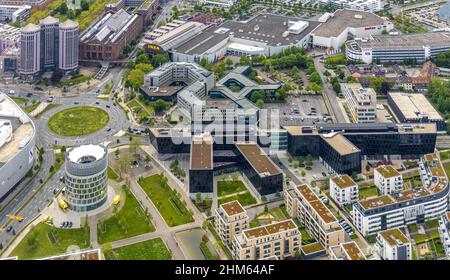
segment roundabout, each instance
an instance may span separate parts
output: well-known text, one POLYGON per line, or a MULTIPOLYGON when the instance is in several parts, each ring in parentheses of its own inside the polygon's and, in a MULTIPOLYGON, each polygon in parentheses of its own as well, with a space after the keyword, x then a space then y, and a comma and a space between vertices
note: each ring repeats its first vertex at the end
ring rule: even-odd
POLYGON ((109 121, 109 114, 104 110, 100 108, 91 106, 77 106, 60 111, 54 114, 48 121, 48 128, 56 134, 63 136, 82 136, 91 134, 105 127, 109 121))

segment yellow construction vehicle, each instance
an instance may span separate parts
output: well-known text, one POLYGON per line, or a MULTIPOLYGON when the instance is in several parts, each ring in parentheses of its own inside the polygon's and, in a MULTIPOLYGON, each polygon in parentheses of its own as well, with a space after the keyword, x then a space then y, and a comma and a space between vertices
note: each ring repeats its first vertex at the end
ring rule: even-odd
POLYGON ((58 203, 60 208, 64 211, 68 208, 68 206, 65 200, 61 199, 58 201, 58 203))
POLYGON ((116 195, 113 201, 114 206, 115 205, 118 205, 120 201, 121 197, 120 195, 116 195))
POLYGON ((10 219, 8 220, 15 220, 19 222, 22 222, 24 218, 22 216, 14 215, 8 215, 6 216, 10 219))

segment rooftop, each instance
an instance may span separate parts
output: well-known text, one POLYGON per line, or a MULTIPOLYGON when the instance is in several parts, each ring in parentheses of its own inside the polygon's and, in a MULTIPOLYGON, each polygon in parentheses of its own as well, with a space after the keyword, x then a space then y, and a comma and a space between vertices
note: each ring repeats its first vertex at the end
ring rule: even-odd
POLYGON ((68 253, 55 256, 47 257, 39 260, 101 260, 101 254, 100 249, 87 249, 89 250, 84 250, 76 252, 68 253))
POLYGON ((191 163, 190 161, 191 169, 213 169, 212 146, 212 137, 208 135, 204 136, 195 136, 192 138, 191 153, 191 163))
POLYGON ((269 175, 273 175, 281 173, 281 171, 271 160, 264 152, 256 143, 235 143, 236 146, 246 159, 259 174, 261 176, 269 175))
POLYGON ((349 26, 354 28, 371 26, 382 25, 385 23, 384 19, 372 13, 358 10, 345 9, 341 9, 334 12, 334 14, 324 23, 320 26, 313 32, 315 36, 328 37, 337 37, 345 31, 349 26))
POLYGON ((444 47, 448 46, 450 43, 450 32, 429 32, 427 33, 415 33, 405 34, 393 36, 387 35, 373 36, 371 40, 364 42, 359 43, 362 48, 371 48, 376 50, 397 49, 421 49, 425 46, 429 46, 433 48, 444 47))
POLYGON ((395 228, 396 229, 392 229, 379 232, 379 235, 391 246, 403 245, 411 242, 409 240, 399 229, 395 228))
POLYGON ((351 241, 353 242, 343 243, 341 245, 342 247, 348 257, 348 259, 353 260, 364 260, 366 259, 365 256, 359 247, 356 243, 357 242, 351 241))
POLYGON ((375 172, 377 172, 383 176, 385 178, 389 178, 398 176, 402 176, 401 175, 393 166, 389 165, 387 166, 383 165, 376 168, 375 167, 375 172))
POLYGON ((361 206, 365 209, 370 209, 379 207, 392 204, 395 203, 395 202, 391 196, 387 195, 383 195, 374 198, 363 200, 362 200, 359 202, 361 206))
POLYGON ((92 161, 98 160, 104 157, 106 153, 105 148, 99 145, 87 144, 89 145, 83 145, 76 147, 69 151, 67 158, 72 162, 77 163, 85 163, 88 158, 90 163, 92 161))
POLYGON ((222 204, 220 207, 226 212, 228 216, 231 216, 236 215, 241 213, 245 213, 245 211, 244 209, 239 202, 240 201, 235 200, 230 202, 222 204))
POLYGON ((400 92, 389 92, 388 95, 400 110, 406 119, 419 119, 425 116, 432 120, 444 120, 437 111, 427 99, 423 94, 418 93, 412 94, 400 92))
POLYGON ((329 223, 337 221, 333 214, 331 212, 319 199, 310 188, 310 187, 306 185, 302 185, 297 187, 297 189, 304 198, 308 201, 311 206, 315 211, 322 219, 325 223, 329 223))
POLYGON ((285 231, 293 229, 297 229, 297 225, 294 223, 292 219, 289 219, 272 224, 258 227, 246 230, 243 231, 243 234, 248 238, 256 238, 282 232, 285 231))
POLYGON ((352 178, 348 175, 339 175, 331 178, 331 179, 338 187, 343 189, 348 188, 353 186, 357 186, 357 185, 352 178))
POLYGON ((329 133, 323 134, 321 136, 324 141, 325 141, 336 150, 339 154, 344 155, 355 153, 360 151, 357 147, 353 145, 350 141, 341 134, 332 132, 333 133, 329 133))

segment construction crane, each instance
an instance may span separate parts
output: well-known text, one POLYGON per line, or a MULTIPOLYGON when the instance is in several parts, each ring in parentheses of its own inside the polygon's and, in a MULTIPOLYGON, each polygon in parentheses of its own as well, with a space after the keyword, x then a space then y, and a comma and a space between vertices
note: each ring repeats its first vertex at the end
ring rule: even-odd
POLYGON ((20 222, 22 222, 24 218, 22 216, 14 215, 6 215, 9 219, 10 220, 14 220, 20 222))

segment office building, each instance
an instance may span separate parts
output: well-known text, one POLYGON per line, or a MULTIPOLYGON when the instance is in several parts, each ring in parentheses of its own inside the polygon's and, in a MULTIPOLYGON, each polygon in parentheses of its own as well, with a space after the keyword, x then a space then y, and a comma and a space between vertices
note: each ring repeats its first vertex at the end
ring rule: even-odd
POLYGON ((291 217, 296 218, 302 223, 310 235, 322 245, 327 251, 331 247, 339 244, 345 241, 345 234, 344 230, 334 215, 319 199, 309 186, 305 184, 294 188, 286 188, 284 192, 284 196, 286 208, 291 217))
POLYGON ((377 252, 381 259, 386 260, 412 260, 412 246, 409 240, 402 231, 397 228, 383 231, 377 233, 376 243, 375 247, 377 252))
POLYGON ((0 23, 0 76, 7 76, 7 74, 13 75, 18 72, 20 65, 20 39, 21 37, 19 28, 16 28, 9 25, 0 23))
POLYGON ((435 123, 438 131, 446 131, 446 124, 445 120, 422 93, 388 92, 388 104, 401 123, 435 123))
POLYGON ((398 193, 403 190, 403 178, 401 174, 391 165, 386 166, 382 165, 374 169, 374 182, 378 189, 380 194, 384 195, 398 193))
POLYGON ((446 212, 446 213, 442 215, 439 221, 439 226, 438 231, 439 229, 440 240, 445 252, 445 256, 450 259, 450 212, 446 212))
POLYGON ((21 79, 26 80, 33 80, 39 76, 41 71, 42 62, 41 61, 41 30, 40 26, 35 25, 31 23, 21 29, 21 37, 20 41, 21 45, 20 50, 20 75, 21 79))
POLYGON ((346 205, 350 205, 358 201, 359 195, 359 187, 350 176, 346 175, 338 175, 330 178, 330 196, 338 205, 342 206, 346 205))
POLYGON ((364 254, 360 248, 355 241, 351 241, 349 242, 341 243, 338 245, 330 247, 330 259, 333 260, 347 260, 345 261, 356 260, 360 261, 362 260, 366 260, 366 258, 364 254))
POLYGON ((449 199, 449 185, 447 176, 437 153, 424 155, 419 165, 419 170, 422 183, 422 187, 408 188, 398 193, 378 196, 374 198, 366 199, 353 204, 353 223, 359 232, 364 235, 371 235, 383 230, 401 227, 411 224, 420 223, 439 218, 448 211, 449 199))
POLYGON ((376 95, 375 91, 371 88, 364 88, 358 83, 347 83, 341 84, 342 92, 345 99, 345 105, 344 105, 349 112, 353 122, 358 123, 374 123, 376 116, 376 95))
POLYGON ((189 192, 191 197, 195 197, 197 193, 207 196, 211 197, 213 193, 213 141, 211 135, 203 135, 199 136, 193 136, 192 139, 190 155, 189 182, 189 192))
POLYGON ((450 32, 440 31, 439 32, 415 33, 396 35, 389 35, 373 36, 351 41, 346 44, 346 55, 348 60, 353 61, 362 61, 365 63, 376 63, 376 64, 392 62, 399 63, 411 63, 420 64, 432 58, 434 58, 440 53, 447 52, 450 48, 450 32))
POLYGON ((35 161, 35 152, 34 152, 36 133, 36 129, 33 122, 23 110, 6 94, 0 93, 0 200, 8 195, 23 179, 32 168, 35 161))
POLYGON ((336 11, 325 19, 327 20, 311 33, 312 37, 312 44, 316 47, 320 47, 339 51, 342 45, 346 42, 349 37, 358 38, 367 38, 373 35, 381 35, 384 30, 389 31, 393 29, 393 24, 387 20, 370 12, 348 9, 341 9, 336 11))
POLYGON ((273 256, 277 257, 279 259, 283 259, 294 256, 296 252, 301 251, 301 234, 293 220, 285 220, 275 223, 244 230, 239 235, 235 235, 232 246, 232 251, 233 259, 238 260, 257 260, 266 259, 273 256))
POLYGON ((67 153, 65 167, 65 192, 64 197, 66 200, 70 210, 77 212, 87 212, 98 208, 104 204, 107 200, 107 189, 108 181, 107 172, 108 164, 106 148, 102 146, 89 144, 76 147, 71 150, 67 153))
POLYGON ((59 28, 59 51, 58 68, 65 73, 68 73, 74 71, 78 68, 79 42, 79 25, 70 20, 68 20, 61 24, 59 28))
POLYGON ((220 237, 223 243, 231 247, 231 245, 235 235, 239 235, 244 230, 249 229, 249 218, 246 212, 239 202, 240 201, 235 200, 230 202, 222 204, 215 210, 215 228, 217 233, 220 237))
POLYGON ((22 22, 27 20, 31 15, 31 10, 32 10, 31 6, 27 5, 12 5, 0 4, 0 21, 17 22, 22 22))

